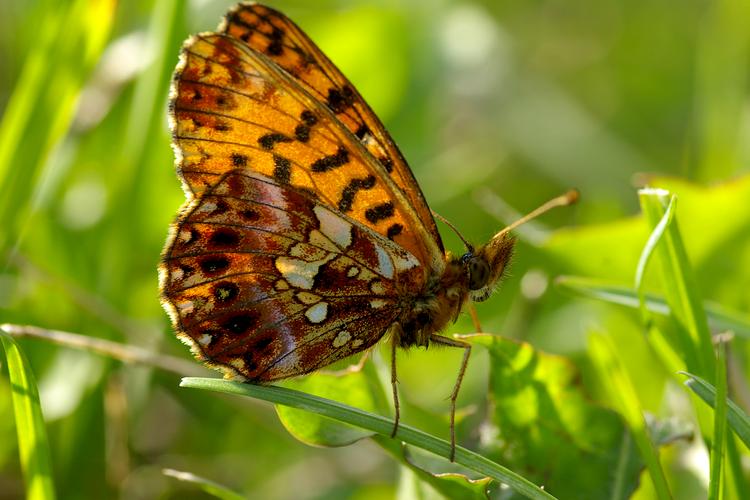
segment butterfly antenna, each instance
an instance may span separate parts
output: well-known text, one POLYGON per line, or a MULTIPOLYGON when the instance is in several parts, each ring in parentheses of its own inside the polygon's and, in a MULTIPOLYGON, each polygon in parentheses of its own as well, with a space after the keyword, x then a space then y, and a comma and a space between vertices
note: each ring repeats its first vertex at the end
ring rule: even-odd
POLYGON ((445 218, 433 210, 431 210, 434 217, 438 219, 445 224, 451 229, 453 230, 455 234, 459 237, 469 251, 473 251, 474 247, 466 240, 454 225, 445 218))
POLYGON ((493 238, 493 240, 498 238, 511 231, 521 225, 549 211, 554 208, 571 205, 577 202, 579 198, 579 193, 576 189, 572 189, 567 192, 550 200, 526 215, 517 220, 497 233, 493 238))

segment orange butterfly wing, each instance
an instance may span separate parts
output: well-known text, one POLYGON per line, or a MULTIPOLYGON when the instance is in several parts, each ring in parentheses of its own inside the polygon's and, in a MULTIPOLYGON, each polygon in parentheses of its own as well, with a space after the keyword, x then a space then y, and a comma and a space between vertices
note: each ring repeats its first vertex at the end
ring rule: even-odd
POLYGON ((255 50, 265 55, 295 78, 306 91, 333 111, 342 124, 362 142, 375 159, 379 161, 408 198, 429 232, 442 250, 442 243, 430 210, 408 164, 395 143, 379 119, 356 89, 309 37, 291 20, 281 13, 264 5, 241 3, 229 11, 219 30, 243 41, 255 50))
POLYGON ((227 171, 236 168, 246 168, 315 194, 321 201, 404 247, 430 268, 439 271, 444 265, 443 247, 433 219, 411 172, 382 125, 354 89, 306 36, 283 15, 262 6, 242 5, 227 16, 224 28, 233 35, 206 34, 191 38, 186 44, 175 77, 170 112, 178 169, 189 195, 198 195, 227 171), (258 31, 244 41, 233 33, 238 27, 247 30, 246 16, 259 16, 260 12, 276 23, 261 25, 280 43, 294 43, 284 48, 253 46, 252 40, 261 41, 263 31, 258 31), (293 67, 292 59, 279 56, 292 53, 307 61, 305 70, 293 67), (343 101, 327 97, 323 103, 319 88, 326 84, 330 95, 343 95, 343 101))
POLYGON ((337 212, 315 202, 308 194, 260 175, 234 170, 225 175, 183 211, 168 240, 160 270, 162 297, 180 337, 190 345, 197 356, 208 364, 252 381, 270 381, 310 372, 361 351, 375 344, 408 305, 401 297, 415 293, 421 282, 424 269, 413 256, 387 239, 337 212))

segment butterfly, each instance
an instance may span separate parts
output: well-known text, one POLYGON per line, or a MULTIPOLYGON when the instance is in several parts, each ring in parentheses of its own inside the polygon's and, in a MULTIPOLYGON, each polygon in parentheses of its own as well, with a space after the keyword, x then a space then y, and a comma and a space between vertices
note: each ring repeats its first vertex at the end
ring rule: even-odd
POLYGON ((499 281, 511 257, 515 239, 504 229, 484 245, 457 255, 446 253, 432 213, 407 163, 386 129, 359 93, 301 29, 280 12, 256 3, 240 3, 228 12, 217 31, 190 37, 183 46, 171 89, 169 115, 177 168, 187 199, 170 231, 159 268, 161 299, 177 333, 200 360, 232 377, 255 383, 266 383, 311 372, 370 348, 387 336, 392 346, 392 383, 395 412, 394 437, 398 427, 399 415, 395 349, 439 344, 465 350, 451 400, 451 461, 455 452, 455 404, 472 346, 439 333, 457 317, 467 300, 486 300, 499 281))

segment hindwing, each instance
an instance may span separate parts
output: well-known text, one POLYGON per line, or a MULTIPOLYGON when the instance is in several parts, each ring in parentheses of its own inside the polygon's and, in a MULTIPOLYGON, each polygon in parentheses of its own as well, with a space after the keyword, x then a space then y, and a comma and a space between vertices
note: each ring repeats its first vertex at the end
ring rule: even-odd
POLYGON ((250 174, 243 170, 235 170, 228 173, 186 206, 175 225, 165 250, 160 271, 162 297, 180 337, 193 348, 194 353, 210 365, 252 381, 271 381, 309 372, 372 346, 381 338, 424 285, 426 269, 411 254, 381 235, 364 227, 342 213, 323 205, 308 193, 259 174, 250 174))

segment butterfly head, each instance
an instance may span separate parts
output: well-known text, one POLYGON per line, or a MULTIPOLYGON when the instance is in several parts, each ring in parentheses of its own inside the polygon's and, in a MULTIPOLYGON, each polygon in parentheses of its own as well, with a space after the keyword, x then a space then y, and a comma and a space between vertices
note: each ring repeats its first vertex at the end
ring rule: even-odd
POLYGON ((507 232, 506 232, 498 235, 485 245, 475 251, 471 246, 461 258, 468 280, 469 294, 473 301, 478 302, 486 300, 498 285, 504 274, 508 264, 512 256, 515 239, 507 232))

